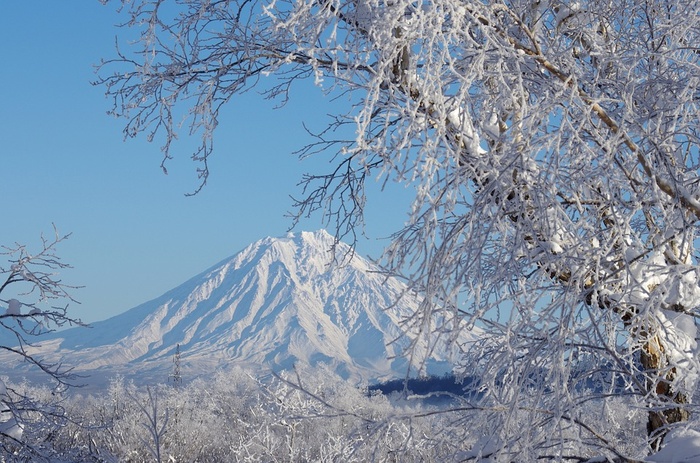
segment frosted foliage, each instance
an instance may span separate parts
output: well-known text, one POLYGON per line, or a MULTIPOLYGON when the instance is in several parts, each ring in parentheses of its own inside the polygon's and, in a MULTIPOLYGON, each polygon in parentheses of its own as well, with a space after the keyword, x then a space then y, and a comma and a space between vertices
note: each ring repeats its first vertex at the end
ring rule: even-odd
POLYGON ((160 420, 164 425, 160 449, 161 461, 244 462, 275 461, 427 461, 444 456, 449 445, 436 439, 437 424, 449 421, 440 415, 415 418, 416 413, 423 410, 418 402, 394 406, 382 395, 369 395, 361 389, 351 386, 329 370, 300 371, 301 377, 254 379, 252 372, 236 368, 176 389, 167 387, 149 388, 151 393, 116 379, 108 393, 92 397, 70 397, 64 402, 73 422, 55 432, 54 451, 60 456, 70 455, 84 461, 154 461, 144 425, 149 420, 141 407, 157 394, 160 420))
MULTIPOLYGON (((158 386, 138 387, 115 378, 109 389, 97 395, 85 396, 74 391, 60 398, 61 405, 70 419, 55 424, 47 418, 36 424, 44 432, 27 435, 27 442, 58 461, 103 462, 121 461, 278 462, 312 461, 317 462, 369 462, 512 461, 508 456, 521 455, 523 461, 531 461, 544 436, 529 414, 488 407, 476 407, 463 397, 425 400, 425 396, 399 392, 386 395, 350 385, 325 367, 300 370, 278 377, 255 378, 254 371, 235 368, 178 387, 158 386), (512 426, 519 426, 530 439, 510 440, 498 431, 499 422, 493 420, 500 414, 509 414, 512 426), (151 432, 154 423, 160 434, 157 459, 151 432), (505 444, 509 451, 496 456, 505 444)), ((624 399, 608 397, 583 405, 577 418, 597 421, 596 430, 608 438, 633 434, 640 426, 641 410, 630 410, 624 399)), ((569 437, 568 448, 585 459, 599 457, 600 451, 591 447, 591 436, 581 436, 575 426, 570 423, 561 427, 561 433, 569 437)), ((619 447, 630 455, 639 455, 646 442, 638 432, 637 437, 628 439, 619 447)))
MULTIPOLYGON (((142 36, 134 47, 101 66, 101 82, 114 99, 114 112, 127 117, 126 135, 152 131, 163 136, 166 159, 180 119, 172 117, 182 102, 193 132, 202 134, 202 147, 194 155, 205 183, 213 133, 221 105, 252 86, 262 86, 269 97, 287 98, 296 80, 311 77, 321 90, 348 102, 347 112, 333 115, 329 125, 301 154, 328 153, 336 164, 330 174, 304 177, 305 192, 297 201, 299 217, 320 210, 341 238, 362 229, 366 179, 406 184, 416 192, 404 226, 395 233, 381 260, 388 274, 401 276, 425 299, 406 329, 456 339, 453 332, 477 326, 485 330, 484 342, 466 347, 460 366, 465 373, 479 373, 489 405, 514 411, 494 416, 495 429, 503 449, 526 434, 511 418, 521 412, 540 425, 540 451, 570 457, 565 424, 573 426, 615 456, 620 443, 594 433, 595 425, 575 418, 583 403, 599 394, 626 394, 648 411, 649 444, 658 448, 667 430, 688 419, 697 371, 696 345, 689 326, 699 304, 696 227, 700 212, 699 167, 700 3, 677 0, 563 1, 335 0, 184 2, 178 16, 167 16, 154 6, 155 0, 124 2, 142 36), (596 388, 588 388, 587 378, 596 380, 596 388), (446 323, 433 323, 438 312, 446 323)), ((521 454, 507 454, 510 461, 524 460, 521 454)))

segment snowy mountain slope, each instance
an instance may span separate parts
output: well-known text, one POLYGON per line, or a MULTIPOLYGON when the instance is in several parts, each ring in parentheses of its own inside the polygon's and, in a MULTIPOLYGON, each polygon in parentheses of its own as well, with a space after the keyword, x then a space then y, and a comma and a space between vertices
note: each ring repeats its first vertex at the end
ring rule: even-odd
MULTIPOLYGON (((329 363, 344 377, 371 379, 405 376, 407 365, 401 354, 406 342, 392 342, 401 337, 400 321, 411 314, 418 302, 415 297, 404 296, 397 305, 392 305, 405 288, 400 282, 375 274, 373 265, 358 256, 341 266, 333 265, 329 251, 334 239, 324 230, 261 240, 161 296, 110 319, 96 323, 89 329, 79 328, 62 331, 41 342, 42 355, 76 367, 77 371, 165 379, 174 366, 172 362, 176 347, 180 345, 182 370, 184 375, 200 375, 215 368, 244 363, 264 368, 286 369, 298 362, 313 364, 320 362, 329 363)), ((427 365, 435 372, 445 371, 449 355, 445 350, 437 350, 427 365)), ((348 248, 341 242, 336 250, 343 254, 348 248)))

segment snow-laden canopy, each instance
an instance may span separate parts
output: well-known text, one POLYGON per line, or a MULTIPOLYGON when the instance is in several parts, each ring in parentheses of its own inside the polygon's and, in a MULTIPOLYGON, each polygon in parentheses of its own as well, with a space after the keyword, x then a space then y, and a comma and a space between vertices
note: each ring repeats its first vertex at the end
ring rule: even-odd
POLYGON ((583 403, 623 392, 650 409, 648 429, 652 446, 676 423, 688 420, 698 363, 692 322, 700 302, 695 234, 700 213, 699 166, 700 4, 676 0, 489 1, 411 0, 186 1, 172 11, 157 0, 128 2, 130 25, 139 28, 141 40, 101 68, 101 82, 115 101, 114 112, 127 117, 126 135, 150 132, 164 135, 166 160, 184 107, 192 130, 203 135, 201 148, 194 155, 205 183, 219 110, 239 93, 261 85, 270 97, 286 98, 297 80, 310 77, 327 92, 348 99, 347 113, 337 114, 302 154, 331 153, 336 166, 327 176, 315 173, 303 179, 306 188, 297 203, 299 216, 320 210, 341 236, 352 234, 362 226, 366 181, 373 178, 405 184, 416 190, 414 202, 382 260, 387 273, 402 277, 426 299, 408 329, 444 337, 466 325, 485 329, 486 341, 464 353, 462 369, 480 372, 492 403, 492 430, 515 459, 526 460, 553 444, 564 454, 568 439, 593 440, 615 455, 615 445, 573 418, 583 403), (529 413, 536 432, 526 438, 501 409, 529 413), (444 325, 434 325, 434 312, 443 312, 444 325))

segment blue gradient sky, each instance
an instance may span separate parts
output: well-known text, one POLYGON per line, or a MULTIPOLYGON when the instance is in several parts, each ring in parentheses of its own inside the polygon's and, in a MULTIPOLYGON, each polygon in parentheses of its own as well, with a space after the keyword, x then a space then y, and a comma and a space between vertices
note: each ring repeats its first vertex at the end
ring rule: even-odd
MULTIPOLYGON (((104 88, 89 85, 95 79, 94 66, 102 58, 112 57, 120 18, 114 5, 102 6, 98 0, 55 1, 34 0, 3 3, 0 16, 0 38, 3 54, 0 94, 0 190, 3 218, 0 228, 0 244, 24 243, 37 249, 41 233, 50 234, 53 222, 61 232, 73 234, 59 249, 59 254, 75 268, 62 273, 64 282, 85 287, 73 293, 80 305, 71 304, 70 313, 87 322, 102 320, 156 297, 263 236, 283 236, 291 223, 284 215, 292 206, 288 195, 298 193, 297 183, 305 171, 323 173, 331 168, 326 158, 300 162, 292 152, 310 141, 301 122, 320 129, 331 106, 311 84, 294 91, 290 105, 275 111, 275 104, 250 91, 227 108, 219 126, 208 186, 193 198, 184 195, 197 187, 196 166, 189 159, 190 149, 197 141, 182 136, 167 176, 160 171, 161 154, 159 146, 142 138, 124 141, 121 131, 125 121, 105 115, 111 104, 104 96, 104 88)), ((377 257, 383 241, 376 241, 398 227, 404 219, 406 191, 398 189, 391 194, 381 194, 369 208, 367 233, 370 239, 361 241, 358 252, 377 257)), ((303 223, 297 230, 314 230, 321 227, 320 216, 303 223)))

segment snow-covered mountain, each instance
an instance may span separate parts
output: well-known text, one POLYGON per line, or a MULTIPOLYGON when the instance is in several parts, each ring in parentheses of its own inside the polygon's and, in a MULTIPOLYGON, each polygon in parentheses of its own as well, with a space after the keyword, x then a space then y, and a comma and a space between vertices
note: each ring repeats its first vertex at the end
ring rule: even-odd
MULTIPOLYGON (((340 265, 333 264, 331 248, 335 239, 325 231, 317 231, 260 240, 158 298, 88 328, 76 328, 57 333, 40 343, 41 355, 49 360, 60 360, 78 371, 105 378, 116 374, 143 379, 164 381, 173 370, 173 360, 178 344, 180 349, 180 364, 183 377, 203 375, 215 369, 237 364, 252 365, 264 370, 289 368, 298 362, 313 364, 328 363, 344 377, 369 380, 406 375, 407 362, 401 353, 408 341, 393 342, 402 335, 401 320, 413 313, 418 302, 415 297, 405 296, 393 304, 406 288, 397 280, 384 278, 372 264, 357 255, 340 265)), ((427 364, 429 373, 449 370, 448 349, 436 349, 427 364)), ((336 252, 344 256, 350 249, 343 243, 338 243, 336 252)))

